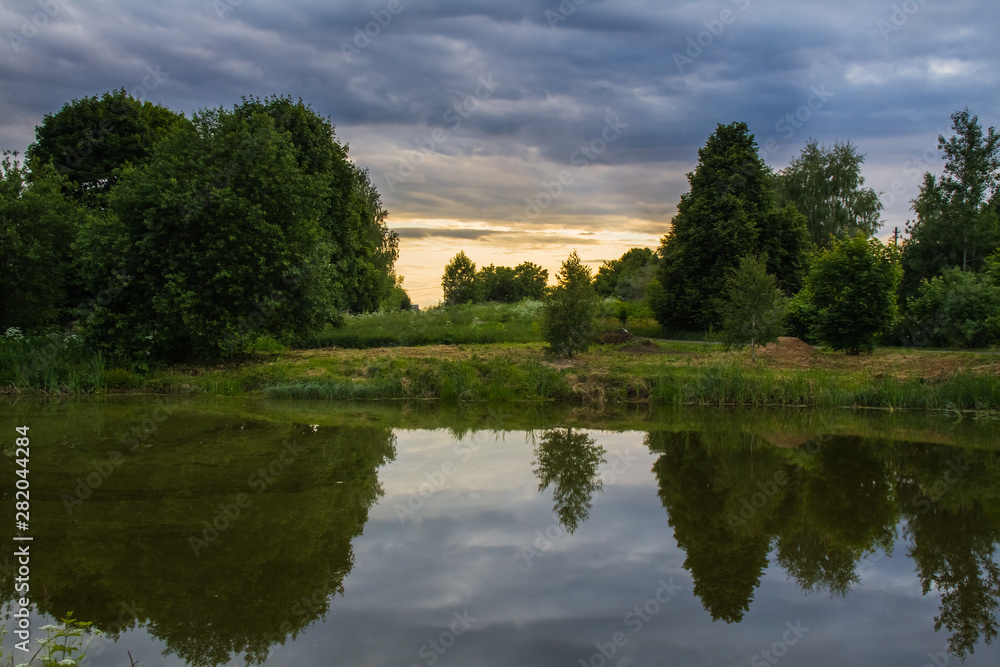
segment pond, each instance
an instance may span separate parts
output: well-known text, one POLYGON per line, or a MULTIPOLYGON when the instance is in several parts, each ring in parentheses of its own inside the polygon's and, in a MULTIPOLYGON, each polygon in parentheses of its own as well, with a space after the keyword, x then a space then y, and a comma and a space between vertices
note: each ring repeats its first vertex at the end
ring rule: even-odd
POLYGON ((1 522, 9 548, 0 559, 0 591, 8 605, 4 654, 15 652, 17 548, 30 545, 31 642, 45 634, 39 628, 69 611, 108 633, 90 646, 90 665, 129 665, 129 654, 143 665, 567 665, 947 665, 997 665, 1000 655, 995 639, 1000 595, 1000 459, 996 421, 909 413, 627 409, 594 413, 540 406, 437 406, 430 404, 349 404, 170 397, 51 402, 25 399, 0 403, 4 447, 1 522), (15 528, 16 427, 27 425, 30 438, 30 522, 25 530, 15 528))

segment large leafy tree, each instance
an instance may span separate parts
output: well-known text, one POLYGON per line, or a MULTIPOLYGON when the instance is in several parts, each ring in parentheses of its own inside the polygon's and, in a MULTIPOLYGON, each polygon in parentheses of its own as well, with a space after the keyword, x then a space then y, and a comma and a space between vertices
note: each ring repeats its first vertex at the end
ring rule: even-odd
POLYGON ((752 360, 756 358, 757 347, 776 341, 784 330, 782 323, 786 308, 786 299, 778 287, 775 277, 767 273, 766 264, 760 257, 748 256, 740 259, 740 263, 727 280, 727 301, 724 312, 723 333, 724 342, 730 347, 741 348, 750 345, 752 360))
POLYGON ((301 167, 303 157, 287 132, 279 131, 272 117, 265 113, 239 114, 218 109, 196 113, 192 126, 181 128, 162 141, 147 165, 126 167, 109 200, 113 216, 85 228, 81 234, 81 263, 94 289, 118 281, 118 288, 89 312, 84 326, 92 343, 124 356, 172 360, 190 357, 212 358, 240 352, 257 337, 265 335, 288 341, 316 330, 333 320, 346 300, 332 261, 337 245, 324 223, 330 200, 329 180, 301 167))
POLYGON ((917 219, 908 230, 910 234, 903 247, 904 282, 902 291, 905 298, 914 296, 921 282, 942 274, 946 268, 957 267, 964 271, 977 271, 982 268, 983 260, 1000 246, 1000 218, 997 214, 998 188, 1000 181, 1000 137, 992 126, 984 133, 978 121, 967 108, 952 114, 953 135, 947 139, 942 135, 937 138, 946 163, 943 175, 939 178, 926 172, 918 197, 913 201, 917 219))
POLYGON ((13 327, 33 329, 58 323, 67 317, 72 250, 70 246, 85 215, 74 202, 63 196, 62 189, 65 179, 59 176, 50 165, 40 163, 34 171, 30 171, 14 157, 5 153, 0 161, 0 331, 13 327))
POLYGON ((489 302, 512 303, 525 299, 542 299, 545 295, 549 271, 531 262, 524 262, 515 267, 499 266, 491 264, 478 270, 463 250, 447 264, 442 279, 444 303, 448 305, 489 302))
POLYGON ((56 170, 67 178, 64 182, 66 193, 91 208, 103 208, 107 203, 107 197, 119 177, 119 169, 127 164, 139 165, 149 160, 156 145, 175 128, 189 124, 183 115, 161 106, 135 99, 122 89, 95 96, 72 100, 55 113, 45 115, 41 124, 36 129, 36 141, 28 149, 28 163, 53 164, 56 170))
POLYGON ((816 257, 805 287, 816 317, 816 330, 822 340, 834 349, 845 350, 849 355, 873 350, 877 336, 895 324, 897 313, 897 291, 901 275, 898 254, 893 246, 884 245, 876 239, 866 239, 860 235, 853 238, 834 241, 832 247, 816 257))
POLYGON ((669 234, 664 238, 659 251, 662 261, 657 277, 660 287, 653 305, 657 319, 665 326, 680 329, 704 329, 722 322, 721 302, 718 298, 724 291, 726 277, 742 256, 767 252, 769 266, 783 288, 793 289, 800 279, 797 273, 801 265, 798 255, 804 252, 807 244, 804 219, 793 211, 777 209, 772 174, 759 155, 756 142, 744 122, 735 122, 728 125, 720 125, 699 152, 699 164, 688 176, 690 191, 682 196, 669 234), (775 239, 786 239, 790 245, 783 249, 797 258, 785 257, 774 249, 775 239))
POLYGON ((810 255, 814 248, 809 238, 805 218, 794 205, 787 205, 781 208, 774 207, 761 221, 758 252, 765 261, 768 272, 775 276, 779 288, 787 295, 793 295, 799 291, 808 272, 810 255))
POLYGON ((348 160, 348 148, 337 141, 331 120, 316 113, 301 100, 275 96, 267 99, 245 98, 233 111, 236 116, 247 119, 259 114, 265 114, 273 120, 276 131, 287 133, 295 150, 296 162, 304 174, 320 179, 325 191, 324 208, 318 221, 332 242, 330 262, 336 281, 341 287, 342 302, 337 306, 356 312, 376 310, 396 284, 393 268, 398 256, 398 235, 387 228, 386 221, 387 215, 377 191, 368 174, 348 160))
POLYGON ((598 309, 599 299, 593 287, 590 269, 582 263, 575 250, 563 263, 557 275, 557 284, 552 288, 544 306, 542 323, 545 338, 554 352, 560 355, 569 356, 585 350, 589 345, 596 329, 595 319, 598 309))
POLYGON ((779 203, 783 205, 792 204, 806 216, 808 229, 813 242, 820 247, 828 247, 831 239, 859 233, 867 237, 873 235, 880 227, 880 213, 883 207, 877 193, 871 188, 865 188, 861 168, 864 158, 851 143, 836 143, 831 147, 822 146, 815 140, 810 140, 800 154, 788 167, 777 174, 776 181, 779 203))

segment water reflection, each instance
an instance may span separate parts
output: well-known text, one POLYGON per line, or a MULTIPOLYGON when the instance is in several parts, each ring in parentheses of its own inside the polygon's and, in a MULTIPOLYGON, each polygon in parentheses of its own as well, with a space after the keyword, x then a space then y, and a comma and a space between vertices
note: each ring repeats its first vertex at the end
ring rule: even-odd
MULTIPOLYGON (((618 631, 631 632, 622 615, 654 594, 662 576, 685 587, 628 647, 638 664, 654 664, 667 648, 703 643, 727 646, 726 664, 744 662, 773 640, 768 623, 784 628, 787 599, 768 587, 764 572, 777 566, 803 591, 839 598, 820 618, 835 618, 867 592, 866 567, 886 553, 899 557, 879 574, 915 569, 910 585, 941 596, 935 625, 949 634, 951 653, 964 657, 996 637, 1000 578, 996 555, 1000 526, 1000 462, 981 433, 975 447, 905 442, 898 438, 823 433, 798 414, 795 430, 781 431, 773 415, 732 419, 689 412, 647 427, 647 434, 588 431, 573 417, 574 428, 539 428, 540 417, 506 440, 480 427, 484 421, 495 429, 519 415, 465 412, 451 418, 451 430, 394 432, 394 415, 381 405, 369 412, 324 404, 312 412, 282 403, 280 416, 236 408, 180 407, 148 429, 150 409, 141 405, 61 406, 24 416, 32 425, 32 596, 41 612, 57 617, 71 610, 116 637, 142 628, 187 665, 217 665, 242 655, 249 661, 282 664, 309 642, 281 649, 309 632, 315 665, 333 655, 362 664, 424 664, 420 649, 468 608, 480 621, 447 656, 453 665, 478 652, 492 663, 529 629, 536 643, 517 656, 518 664, 575 664, 618 631), (562 526, 529 563, 521 554, 551 522, 550 505, 562 526), (392 507, 424 484, 421 510, 401 521, 392 507), (626 440, 633 453, 645 446, 640 458, 620 457, 626 440)), ((0 485, 0 525, 13 526, 12 485, 0 485)), ((10 557, 0 556, 0 596, 13 598, 10 557)), ((722 658, 689 650, 687 664, 720 664, 722 658)), ((908 639, 928 632, 934 601, 921 627, 904 636, 897 621, 890 630, 908 639)), ((897 610, 912 601, 896 591, 897 610)), ((147 664, 157 648, 150 643, 142 657, 147 664)), ((0 473, 13 480, 11 458, 0 473)), ((416 416, 431 422, 429 409, 416 416)))
POLYGON ((588 518, 594 493, 604 488, 598 477, 598 467, 606 462, 605 449, 595 445, 595 441, 588 433, 569 429, 551 429, 543 432, 535 448, 535 473, 539 479, 540 492, 553 485, 554 511, 563 527, 571 534, 588 518))
MULTIPOLYGON (((121 453, 124 460, 80 502, 67 502, 81 482, 87 484, 122 443, 99 436, 87 422, 74 426, 73 442, 57 452, 43 452, 44 443, 57 440, 58 423, 34 419, 31 433, 35 444, 32 475, 32 596, 39 611, 59 618, 69 610, 115 636, 139 624, 190 665, 218 665, 241 653, 252 663, 263 661, 272 645, 282 643, 327 613, 332 596, 342 592, 342 581, 354 565, 351 541, 363 531, 369 509, 381 493, 375 469, 395 457, 394 436, 388 427, 325 427, 261 422, 178 412, 162 423, 143 449, 121 453)), ((141 416, 140 412, 103 425, 113 435, 141 416)), ((2 522, 13 525, 12 500, 4 497, 2 522)), ((4 599, 13 598, 12 578, 4 577, 0 586, 4 599)))
POLYGON ((737 623, 748 610, 773 548, 777 561, 806 593, 822 589, 843 596, 859 581, 858 568, 863 559, 878 552, 891 553, 896 541, 896 526, 901 523, 925 594, 933 589, 941 592, 941 608, 935 627, 950 630, 950 652, 964 658, 982 640, 989 643, 996 637, 1000 576, 996 555, 1000 526, 1000 460, 995 452, 842 437, 819 438, 794 449, 777 448, 745 433, 661 432, 648 433, 645 443, 660 456, 653 465, 661 499, 677 541, 687 555, 684 565, 694 579, 694 590, 714 619, 737 623))

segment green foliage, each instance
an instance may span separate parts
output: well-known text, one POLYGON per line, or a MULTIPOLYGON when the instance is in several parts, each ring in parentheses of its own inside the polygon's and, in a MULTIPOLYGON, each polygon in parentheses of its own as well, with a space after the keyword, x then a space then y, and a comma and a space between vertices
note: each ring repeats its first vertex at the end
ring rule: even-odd
POLYGON ((753 361, 758 347, 773 342, 785 331, 782 322, 786 308, 785 298, 778 287, 775 277, 767 273, 766 261, 754 256, 747 256, 740 259, 740 263, 727 280, 727 302, 724 308, 723 341, 728 347, 739 349, 749 344, 753 361))
POLYGON ((811 295, 807 289, 803 288, 788 301, 784 322, 784 327, 788 335, 798 338, 810 344, 814 344, 820 342, 815 330, 818 317, 818 311, 813 303, 811 295))
POLYGON ((545 339, 556 354, 569 356, 585 350, 589 345, 596 329, 595 320, 599 306, 599 299, 593 287, 590 269, 582 263, 575 250, 562 265, 557 275, 557 284, 551 289, 543 311, 542 326, 545 339))
POLYGON ((108 387, 127 386, 114 384, 107 380, 110 373, 113 381, 122 377, 115 370, 105 372, 106 358, 86 345, 80 336, 75 334, 51 333, 35 336, 22 336, 15 328, 0 338, 0 387, 11 386, 23 391, 34 390, 52 394, 71 392, 99 392, 108 387))
POLYGON ((456 305, 474 302, 476 294, 476 266, 462 250, 445 266, 445 271, 442 277, 443 300, 445 305, 456 305))
POLYGON ((860 172, 864 158, 851 143, 834 143, 833 147, 822 146, 815 140, 810 140, 800 154, 788 167, 777 174, 776 180, 779 205, 793 204, 806 218, 809 233, 813 242, 820 247, 828 247, 832 238, 843 238, 857 233, 870 238, 880 227, 880 213, 883 207, 876 192, 871 188, 864 188, 864 180, 860 172))
MULTIPOLYGON (((273 340, 279 347, 340 320, 342 311, 375 311, 397 286, 393 267, 398 255, 398 236, 386 226, 386 213, 368 173, 347 160, 347 149, 335 140, 333 124, 302 103, 283 97, 245 99, 231 111, 206 109, 190 119, 117 91, 68 103, 60 112, 46 116, 29 151, 33 185, 8 188, 23 194, 11 205, 0 192, 0 207, 12 207, 9 218, 23 228, 32 216, 40 221, 29 225, 36 239, 19 230, 6 236, 21 263, 10 271, 36 275, 35 284, 5 281, 20 296, 21 327, 53 322, 66 302, 78 305, 75 314, 94 349, 131 359, 221 358, 252 350, 257 340, 273 340), (84 220, 73 213, 72 204, 57 201, 59 186, 92 209, 84 220), (46 268, 27 265, 42 261, 46 268)), ((11 180, 24 180, 22 170, 4 168, 11 180)), ((0 324, 6 323, 7 303, 1 303, 0 324)))
MULTIPOLYGON (((19 667, 33 667, 37 658, 39 667, 78 667, 85 662, 86 654, 93 642, 105 634, 100 630, 92 627, 93 622, 83 622, 73 617, 73 612, 69 611, 65 617, 60 619, 61 625, 45 625, 38 629, 46 632, 46 637, 37 640, 39 647, 33 655, 24 662, 17 663, 19 667)), ((6 628, 1 628, 0 639, 7 634, 6 628)), ((11 654, 9 664, 14 665, 14 656, 11 654)), ((0 651, 0 662, 4 662, 2 649, 0 651)))
POLYGON ((852 354, 873 350, 877 336, 893 325, 896 319, 896 295, 901 273, 897 254, 893 246, 885 246, 876 239, 867 239, 860 235, 851 239, 835 240, 830 248, 816 257, 806 285, 813 307, 817 310, 816 329, 821 339, 831 347, 852 354))
POLYGON ((594 288, 601 297, 613 297, 626 301, 634 301, 642 299, 650 282, 654 279, 660 261, 654 251, 648 248, 631 248, 618 259, 607 261, 599 268, 594 278, 594 288))
POLYGON ((403 276, 397 276, 394 286, 387 296, 383 298, 379 306, 379 311, 409 311, 412 305, 410 297, 403 287, 403 276))
POLYGON ((767 271, 776 276, 778 287, 787 295, 795 294, 801 289, 809 267, 809 258, 813 248, 806 225, 806 219, 792 204, 781 208, 774 208, 763 219, 760 231, 760 255, 766 262, 767 271))
POLYGON ((395 285, 393 266, 398 257, 398 235, 387 228, 387 213, 382 206, 380 197, 366 170, 360 169, 347 159, 347 148, 336 141, 333 124, 330 119, 319 115, 300 99, 295 101, 288 97, 273 96, 265 99, 244 98, 232 113, 250 123, 255 116, 266 115, 273 120, 276 133, 286 133, 294 148, 295 158, 302 173, 319 181, 325 192, 319 222, 329 242, 330 268, 339 291, 336 307, 354 312, 370 312, 376 310, 395 285))
POLYGON ((539 300, 544 299, 548 280, 548 271, 540 266, 531 262, 526 261, 514 267, 515 293, 518 301, 522 299, 539 300))
POLYGON ((726 277, 743 255, 767 253, 770 270, 786 290, 793 291, 798 283, 804 249, 804 220, 790 211, 777 209, 772 174, 759 155, 756 142, 744 122, 735 122, 728 125, 720 125, 699 152, 699 164, 688 176, 690 191, 682 196, 669 235, 664 238, 659 250, 662 260, 657 276, 659 284, 653 303, 658 321, 669 329, 704 330, 722 323, 722 314, 718 296, 724 292, 726 277))
POLYGON ((983 260, 1000 246, 1000 218, 997 214, 998 182, 1000 175, 1000 137, 992 127, 984 134, 976 116, 971 116, 967 108, 952 115, 952 126, 955 134, 948 139, 941 135, 938 140, 946 162, 944 173, 940 179, 926 172, 918 197, 913 201, 917 219, 908 230, 910 235, 903 245, 904 284, 901 291, 905 299, 915 297, 922 281, 939 276, 948 268, 957 267, 963 270, 979 271, 984 267, 983 260))
POLYGON ((492 303, 434 307, 417 312, 392 310, 346 317, 343 328, 330 327, 302 344, 311 347, 370 348, 375 347, 444 344, 527 343, 543 341, 538 322, 542 305, 540 301, 527 300, 514 304, 492 303))
POLYGON ((72 270, 72 256, 71 244, 84 218, 83 212, 62 194, 63 180, 49 164, 40 164, 32 173, 5 152, 0 163, 0 330, 15 327, 31 330, 66 321, 71 294, 72 270))
POLYGON ((141 167, 127 167, 109 199, 113 216, 82 229, 79 260, 94 292, 104 285, 119 284, 118 289, 93 307, 83 326, 89 343, 116 356, 140 359, 218 358, 240 353, 260 334, 284 341, 316 331, 336 318, 336 311, 346 306, 345 287, 337 282, 336 243, 324 216, 330 205, 329 178, 304 172, 289 133, 279 132, 269 114, 232 114, 221 109, 196 113, 192 126, 178 130, 160 143, 151 161, 141 167))
POLYGON ((534 360, 513 362, 509 357, 497 356, 492 358, 452 359, 448 358, 390 359, 367 367, 369 376, 360 381, 351 377, 338 377, 280 383, 267 387, 264 393, 269 398, 300 400, 314 399, 353 400, 396 398, 423 399, 431 398, 462 402, 483 401, 522 401, 564 399, 572 397, 568 385, 559 371, 534 360))
POLYGON ((523 299, 540 299, 544 298, 548 275, 548 271, 531 262, 525 262, 514 268, 490 265, 479 270, 475 275, 474 300, 480 302, 514 303, 523 299))
POLYGON ((60 174, 66 177, 65 190, 72 198, 93 209, 105 208, 109 193, 118 180, 121 168, 128 164, 141 165, 150 159, 157 144, 176 128, 189 126, 184 116, 163 107, 135 99, 123 89, 104 93, 100 98, 96 96, 72 100, 54 114, 46 114, 36 130, 36 141, 28 148, 28 157, 33 169, 51 163, 60 174))
POLYGON ((548 271, 531 262, 525 262, 515 267, 498 266, 491 264, 477 271, 475 265, 462 251, 447 264, 442 279, 444 305, 454 305, 491 302, 502 303, 514 303, 524 299, 538 300, 544 298, 548 276, 548 271))
POLYGON ((945 270, 943 275, 922 283, 917 296, 909 301, 908 310, 911 320, 911 335, 915 344, 929 344, 937 346, 974 348, 1000 344, 1000 285, 986 276, 963 271, 955 268, 945 270))
POLYGON ((380 305, 397 287, 394 266, 399 254, 399 239, 397 233, 389 229, 386 223, 388 213, 382 206, 380 197, 366 170, 360 170, 350 162, 344 161, 338 167, 346 172, 347 206, 340 204, 337 196, 331 197, 329 209, 323 219, 324 225, 334 242, 331 264, 336 267, 336 282, 343 289, 346 309, 352 312, 368 312, 379 309, 380 305))
POLYGON ((497 302, 508 303, 517 301, 517 288, 514 268, 490 265, 480 269, 475 276, 474 301, 479 302, 497 302))

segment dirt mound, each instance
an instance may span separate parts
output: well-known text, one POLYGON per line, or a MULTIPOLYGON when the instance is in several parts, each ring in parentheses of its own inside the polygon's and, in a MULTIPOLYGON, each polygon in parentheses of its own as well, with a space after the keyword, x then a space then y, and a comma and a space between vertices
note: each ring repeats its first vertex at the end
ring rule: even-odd
POLYGON ((761 349, 759 354, 768 358, 780 360, 794 360, 806 358, 817 354, 817 350, 801 340, 795 337, 779 337, 776 343, 769 344, 761 349))
POLYGON ((636 337, 624 330, 615 331, 605 332, 599 335, 597 339, 600 344, 620 344, 627 343, 636 337))
POLYGON ((620 351, 632 354, 661 354, 665 351, 650 339, 636 336, 623 329, 621 330, 604 332, 597 337, 597 341, 602 344, 620 345, 620 351))

